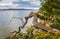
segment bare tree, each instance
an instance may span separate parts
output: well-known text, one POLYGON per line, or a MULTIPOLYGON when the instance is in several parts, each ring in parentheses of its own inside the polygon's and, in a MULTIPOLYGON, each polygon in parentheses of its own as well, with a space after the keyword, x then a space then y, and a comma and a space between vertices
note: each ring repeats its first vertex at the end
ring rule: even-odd
POLYGON ((48 27, 45 25, 39 22, 38 23, 38 18, 36 14, 38 13, 31 12, 28 16, 25 17, 25 23, 22 18, 16 17, 11 17, 13 18, 20 19, 22 22, 23 23, 21 27, 19 26, 19 31, 21 31, 21 28, 23 29, 27 23, 29 18, 33 17, 33 26, 37 29, 41 29, 45 31, 51 30, 49 31, 53 32, 51 33, 60 32, 59 30, 49 27, 48 27))
MULTIPOLYGON (((60 30, 55 29, 50 27, 48 27, 45 25, 37 21, 39 20, 37 20, 38 18, 36 14, 36 13, 32 12, 27 16, 25 18, 25 23, 22 18, 18 17, 11 17, 13 18, 20 19, 21 20, 23 24, 22 23, 22 27, 19 26, 19 31, 16 31, 12 32, 11 36, 9 38, 13 39, 11 38, 17 33, 21 31, 21 27, 23 29, 27 23, 29 18, 33 17, 33 25, 36 29, 40 29, 46 31, 50 30, 52 33, 59 32, 60 32, 60 30)), ((11 19, 10 23, 12 21, 11 19)))
POLYGON ((20 19, 22 23, 24 23, 23 18, 17 17, 12 17, 10 21, 11 23, 13 19, 13 18, 18 19, 20 19))
POLYGON ((32 12, 27 16, 25 17, 26 21, 24 22, 23 27, 27 24, 29 18, 33 17, 33 26, 37 29, 41 29, 46 31, 50 31, 49 30, 53 33, 58 32, 60 32, 59 30, 49 27, 48 27, 45 25, 39 22, 38 21, 37 13, 32 12))

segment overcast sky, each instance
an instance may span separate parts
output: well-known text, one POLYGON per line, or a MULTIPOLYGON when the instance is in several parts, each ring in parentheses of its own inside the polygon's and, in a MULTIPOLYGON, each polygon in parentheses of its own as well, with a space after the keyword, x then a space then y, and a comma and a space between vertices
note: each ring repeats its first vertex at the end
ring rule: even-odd
POLYGON ((32 9, 30 8, 34 9, 38 9, 40 6, 40 1, 38 0, 0 0, 0 9, 3 8, 23 8, 27 9, 25 8, 32 9))

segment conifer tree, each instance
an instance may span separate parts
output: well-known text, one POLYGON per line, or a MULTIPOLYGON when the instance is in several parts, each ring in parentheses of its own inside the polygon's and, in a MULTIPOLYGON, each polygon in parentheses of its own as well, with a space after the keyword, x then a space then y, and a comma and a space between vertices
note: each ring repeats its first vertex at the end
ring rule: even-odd
POLYGON ((44 3, 43 1, 42 6, 39 10, 37 15, 41 20, 42 21, 43 20, 45 24, 47 24, 52 27, 60 30, 60 0, 44 0, 44 3))

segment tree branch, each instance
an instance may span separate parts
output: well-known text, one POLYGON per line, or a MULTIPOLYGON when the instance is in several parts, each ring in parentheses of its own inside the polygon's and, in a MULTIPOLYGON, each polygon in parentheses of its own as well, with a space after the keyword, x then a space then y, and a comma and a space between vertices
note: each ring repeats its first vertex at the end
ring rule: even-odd
POLYGON ((23 25, 22 26, 23 29, 27 23, 29 18, 33 17, 33 12, 32 12, 27 16, 25 17, 25 21, 23 25))
MULTIPOLYGON (((24 23, 23 18, 17 17, 12 17, 12 19, 15 18, 16 19, 20 19, 22 23, 24 23)), ((11 19, 10 23, 12 21, 11 19)))

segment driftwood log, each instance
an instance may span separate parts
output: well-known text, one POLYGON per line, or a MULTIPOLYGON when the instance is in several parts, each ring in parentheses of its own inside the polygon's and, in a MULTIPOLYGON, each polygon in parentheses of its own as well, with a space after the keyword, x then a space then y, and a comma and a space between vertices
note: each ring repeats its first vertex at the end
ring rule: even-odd
POLYGON ((27 16, 25 18, 26 20, 22 27, 23 29, 24 27, 27 23, 29 18, 33 17, 33 26, 37 29, 41 29, 45 31, 49 31, 49 29, 52 33, 59 32, 60 32, 60 31, 51 27, 47 27, 47 26, 43 24, 38 22, 38 18, 36 14, 37 13, 32 12, 27 16))

